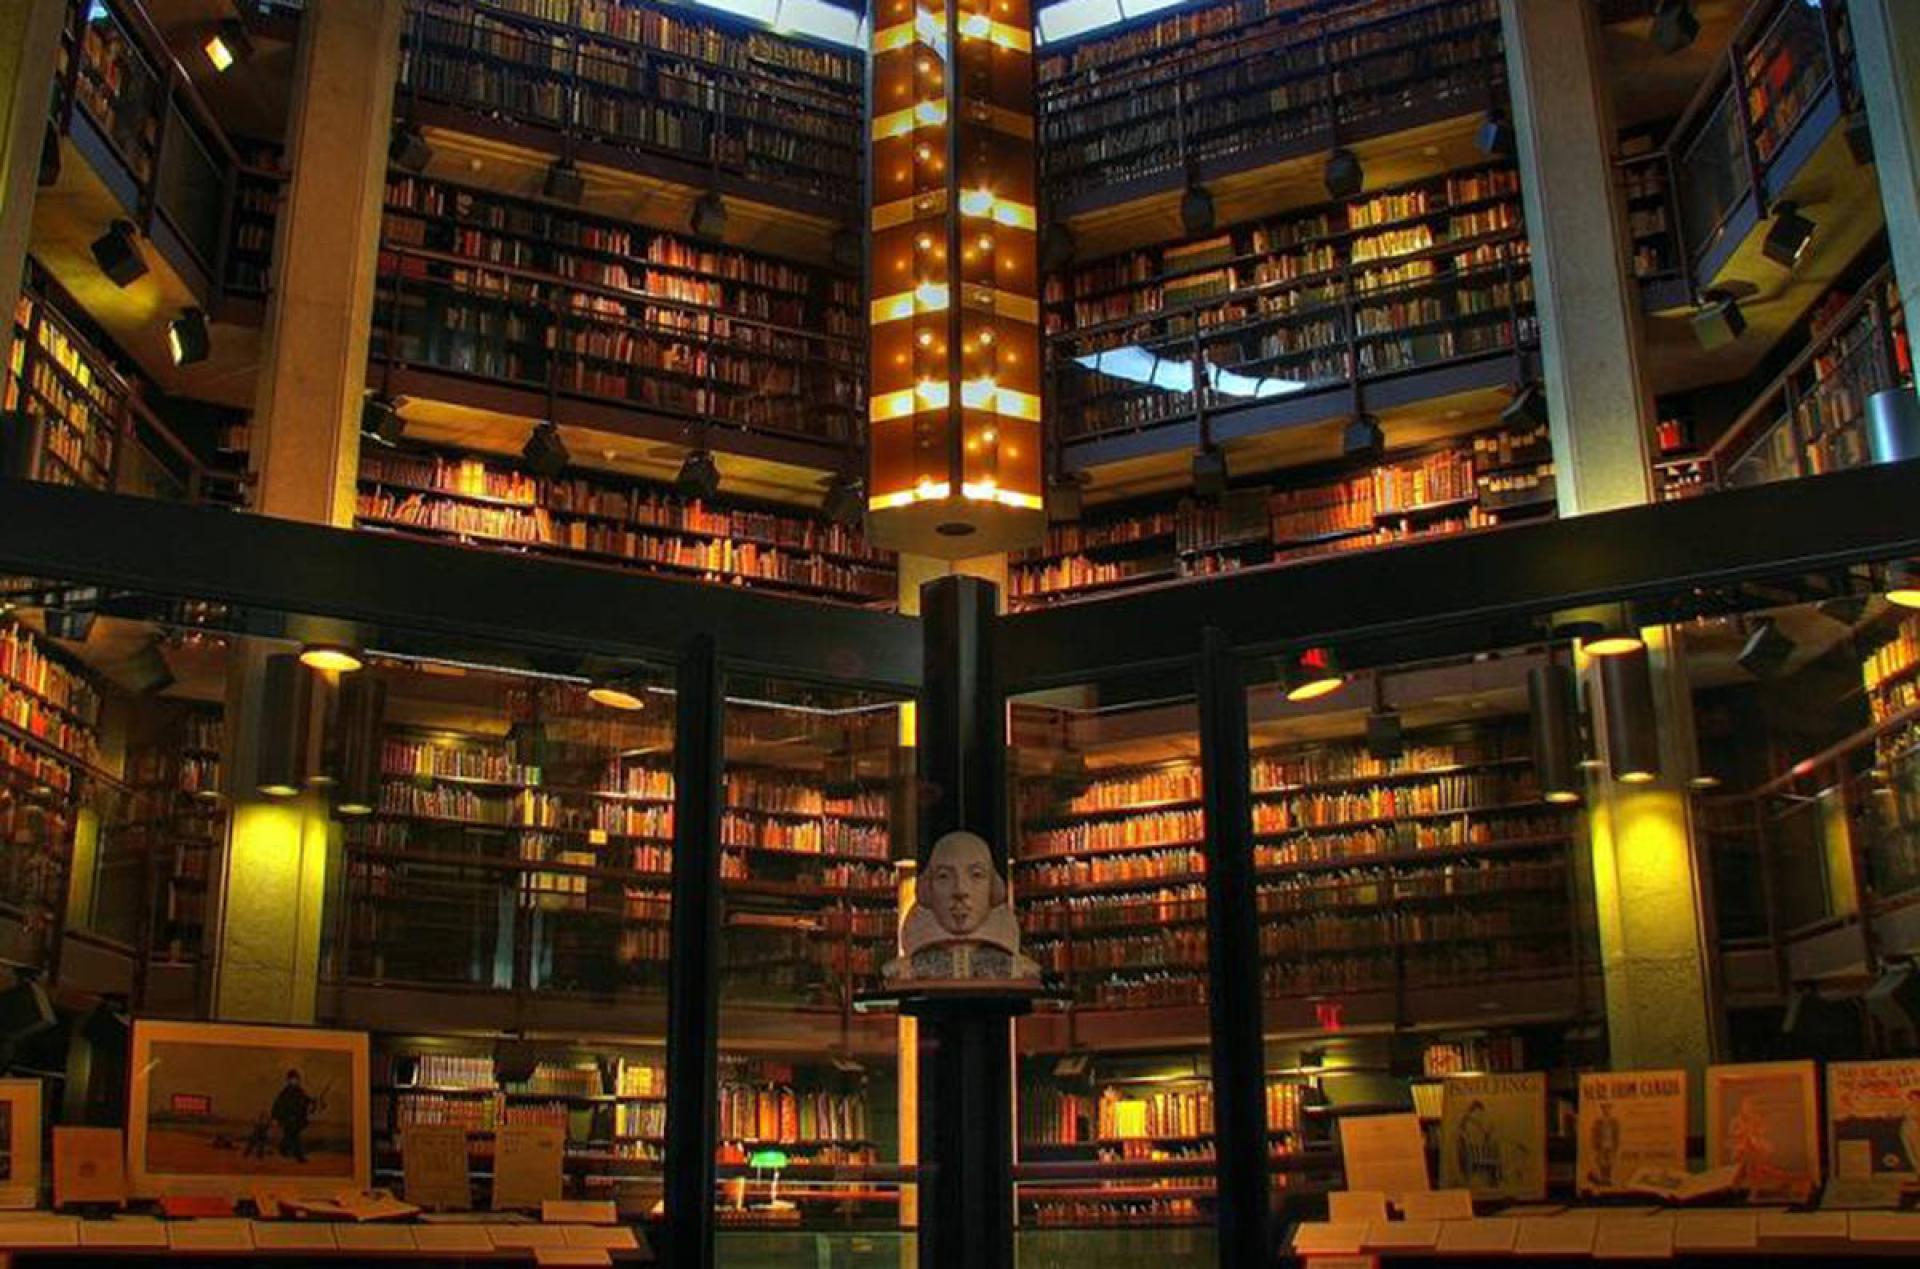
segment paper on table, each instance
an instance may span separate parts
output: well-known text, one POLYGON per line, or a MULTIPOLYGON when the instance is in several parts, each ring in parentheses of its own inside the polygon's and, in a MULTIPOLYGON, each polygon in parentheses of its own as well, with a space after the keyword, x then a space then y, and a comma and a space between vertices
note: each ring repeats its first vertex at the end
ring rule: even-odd
POLYGON ((77 1219, 69 1217, 55 1217, 43 1214, 29 1214, 27 1219, 0 1222, 0 1248, 37 1247, 70 1247, 80 1245, 77 1219))
POLYGON ((251 1225, 254 1247, 265 1250, 296 1249, 302 1250, 317 1249, 333 1250, 338 1247, 333 1226, 324 1223, 308 1222, 278 1223, 267 1221, 256 1221, 251 1225))
POLYGON ((167 1227, 170 1246, 175 1249, 220 1251, 253 1249, 252 1222, 244 1219, 209 1219, 172 1223, 167 1227))
POLYGON ((564 1231, 568 1245, 574 1247, 613 1250, 637 1250, 639 1246, 631 1229, 620 1226, 567 1226, 564 1231))
POLYGON ((1750 1250, 1757 1247, 1758 1237, 1757 1214, 1745 1211, 1710 1210, 1679 1213, 1676 1219, 1675 1244, 1679 1251, 1708 1250, 1750 1250))
POLYGON ((486 1227, 497 1249, 515 1249, 565 1246, 567 1241, 565 1231, 558 1227, 529 1224, 525 1225, 503 1225, 486 1227))
POLYGON ((1426 1164, 1426 1147, 1417 1115, 1408 1113, 1341 1117, 1338 1122, 1344 1174, 1351 1189, 1358 1191, 1379 1191, 1394 1199, 1403 1194, 1431 1189, 1426 1164))
POLYGON ((1367 1222, 1387 1219, 1386 1194, 1376 1191, 1336 1191, 1329 1193, 1329 1218, 1332 1223, 1367 1222))
POLYGON ((1848 1214, 1850 1240, 1858 1242, 1920 1242, 1920 1213, 1853 1212, 1848 1214))
POLYGON ((1599 1222, 1592 1252, 1596 1259, 1616 1258, 1625 1259, 1670 1259, 1674 1257, 1675 1223, 1671 1214, 1655 1214, 1627 1220, 1603 1220, 1599 1222))
POLYGON ((1510 1253, 1514 1248, 1519 1231, 1519 1221, 1507 1218, 1485 1218, 1446 1222, 1442 1227, 1436 1250, 1445 1253, 1473 1253, 1477 1254, 1510 1253))
POLYGON ((446 1124, 409 1125, 402 1134, 403 1189, 408 1201, 422 1208, 461 1210, 472 1206, 471 1178, 469 1168, 469 1140, 465 1126, 446 1124))
POLYGON ((1759 1237, 1764 1240, 1828 1239, 1845 1240, 1849 1237, 1848 1213, 1841 1211, 1824 1212, 1767 1212, 1759 1215, 1757 1227, 1759 1237))
POLYGON ((495 1248, 485 1229, 474 1225, 451 1225, 419 1226, 412 1229, 416 1246, 421 1252, 438 1253, 491 1253, 495 1248))
POLYGON ((1402 1194, 1399 1204, 1403 1217, 1408 1220, 1432 1220, 1447 1221, 1473 1219, 1474 1215, 1471 1192, 1463 1189, 1452 1189, 1402 1194))
POLYGON ((617 1222, 617 1208, 612 1200, 583 1200, 567 1201, 549 1200, 541 1205, 541 1221, 551 1224, 572 1224, 611 1225, 617 1222))
POLYGON ((491 1207, 495 1210, 515 1208, 539 1209, 545 1201, 561 1199, 565 1129, 551 1124, 504 1124, 497 1130, 491 1207))
POLYGON ((164 1248, 168 1246, 167 1228, 162 1222, 148 1217, 121 1217, 104 1221, 85 1221, 80 1223, 80 1241, 82 1246, 109 1248, 164 1248))
POLYGON ((1591 1213, 1571 1212, 1553 1216, 1522 1218, 1515 1248, 1516 1253, 1522 1255, 1586 1255, 1591 1254, 1599 1221, 1591 1213))
POLYGON ((1392 1221, 1380 1219, 1368 1223, 1363 1245, 1368 1251, 1385 1250, 1420 1250, 1435 1248, 1443 1226, 1438 1221, 1392 1221))
POLYGON ((539 1247, 534 1249, 534 1264, 542 1266, 606 1266, 612 1263, 608 1251, 600 1249, 539 1247))
POLYGON ((339 1248, 344 1251, 413 1251, 417 1249, 411 1227, 391 1224, 368 1223, 337 1225, 335 1231, 339 1248))
POLYGON ((1368 1228, 1358 1223, 1321 1223, 1303 1222, 1296 1227, 1293 1238, 1293 1249, 1296 1254, 1353 1254, 1361 1251, 1368 1228))

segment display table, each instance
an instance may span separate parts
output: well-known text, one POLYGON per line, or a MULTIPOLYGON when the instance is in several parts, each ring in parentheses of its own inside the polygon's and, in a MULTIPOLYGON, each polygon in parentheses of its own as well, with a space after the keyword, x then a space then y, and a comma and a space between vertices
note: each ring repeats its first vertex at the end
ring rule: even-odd
POLYGON ((654 1256, 643 1235, 630 1227, 501 1222, 452 1222, 364 1223, 268 1221, 233 1219, 166 1221, 137 1215, 95 1220, 41 1213, 0 1216, 0 1265, 102 1264, 167 1257, 243 1257, 249 1261, 334 1262, 349 1258, 364 1264, 422 1261, 594 1265, 650 1263, 654 1256))

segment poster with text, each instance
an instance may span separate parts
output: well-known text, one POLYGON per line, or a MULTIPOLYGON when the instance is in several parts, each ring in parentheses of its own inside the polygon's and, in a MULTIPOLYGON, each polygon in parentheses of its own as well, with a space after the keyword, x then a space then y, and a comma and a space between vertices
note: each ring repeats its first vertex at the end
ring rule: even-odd
POLYGON ((1482 1198, 1544 1199, 1546 1191, 1546 1079, 1544 1073, 1525 1073, 1451 1077, 1445 1082, 1440 1145, 1441 1189, 1463 1188, 1482 1198))
POLYGON ((1910 1187, 1920 1183, 1920 1060, 1837 1062, 1827 1065, 1827 1118, 1832 1175, 1839 1180, 1893 1180, 1910 1187))
POLYGON ((1685 1070, 1592 1072, 1580 1076, 1577 1128, 1577 1190, 1583 1195, 1601 1195, 1625 1192, 1630 1179, 1643 1168, 1657 1168, 1682 1173, 1686 1172, 1687 1083, 1685 1070))
POLYGON ((1821 1175, 1814 1066, 1812 1061, 1712 1066, 1707 1075, 1707 1143, 1709 1168, 1732 1165, 1737 1169, 1736 1187, 1746 1190, 1750 1202, 1804 1202, 1820 1184, 1821 1175))

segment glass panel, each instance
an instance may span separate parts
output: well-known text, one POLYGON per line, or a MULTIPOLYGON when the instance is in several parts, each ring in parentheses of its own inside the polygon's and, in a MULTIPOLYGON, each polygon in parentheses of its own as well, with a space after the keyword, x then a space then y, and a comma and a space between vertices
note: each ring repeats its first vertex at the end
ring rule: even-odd
POLYGON ((725 810, 723 816, 719 1123, 718 1264, 773 1269, 911 1255, 913 1217, 903 1129, 914 1116, 914 1090, 902 1084, 902 1058, 912 1047, 910 1024, 889 1013, 861 1012, 857 998, 880 987, 880 966, 894 954, 896 924, 896 853, 907 837, 902 816, 911 791, 912 749, 902 744, 904 704, 894 698, 737 676, 728 682, 725 724, 725 810))
POLYGON ((137 183, 144 187, 152 174, 158 132, 160 81, 116 16, 105 4, 90 5, 82 33, 81 60, 76 85, 77 100, 118 151, 137 183))
POLYGON ((1009 706, 1012 800, 1017 827, 1013 890, 1028 951, 1058 993, 1058 1005, 1016 1023, 1018 1253, 1026 1267, 1071 1262, 1201 1267, 1215 1261, 1213 1102, 1207 1001, 1206 843, 1196 706, 1189 680, 1178 678, 1116 680, 1016 698, 1009 706))
POLYGON ((166 144, 155 193, 160 209, 169 218, 209 271, 221 256, 221 237, 226 207, 225 171, 223 161, 217 159, 179 108, 169 106, 166 144))
POLYGON ((1743 154, 1735 98, 1729 93, 1706 116, 1697 135, 1684 148, 1676 168, 1677 198, 1690 251, 1698 258, 1712 246, 1727 215, 1748 189, 1748 170, 1743 154))

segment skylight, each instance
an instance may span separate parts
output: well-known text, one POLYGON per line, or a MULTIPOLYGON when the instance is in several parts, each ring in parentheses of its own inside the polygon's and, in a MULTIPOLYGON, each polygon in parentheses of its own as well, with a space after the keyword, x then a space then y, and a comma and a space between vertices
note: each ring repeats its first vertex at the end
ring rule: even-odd
POLYGON ((698 5, 761 23, 779 32, 798 35, 855 49, 865 49, 865 21, 858 12, 821 0, 697 0, 698 5))
POLYGON ((1036 16, 1041 45, 1066 41, 1123 22, 1182 5, 1187 0, 1058 0, 1039 9, 1036 16))

